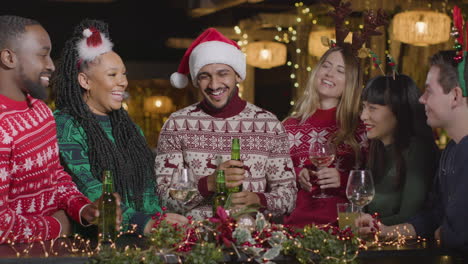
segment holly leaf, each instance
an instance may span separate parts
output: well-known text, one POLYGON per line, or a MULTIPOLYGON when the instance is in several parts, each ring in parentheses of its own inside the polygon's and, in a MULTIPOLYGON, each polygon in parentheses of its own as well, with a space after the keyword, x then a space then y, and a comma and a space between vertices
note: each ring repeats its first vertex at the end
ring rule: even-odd
POLYGON ((263 251, 263 248, 251 247, 246 247, 248 248, 242 250, 246 253, 246 254, 251 255, 255 257, 259 257, 260 256, 260 252, 263 251))
POLYGON ((272 235, 268 241, 269 243, 272 247, 276 247, 280 246, 281 247, 282 245, 287 239, 286 235, 283 232, 277 231, 273 232, 270 234, 272 235))
POLYGON ((258 212, 256 216, 256 230, 261 232, 268 224, 268 223, 264 217, 264 215, 262 213, 258 212))
POLYGON ((277 257, 280 253, 282 247, 280 246, 278 247, 274 247, 267 250, 263 256, 264 259, 271 260, 277 257))
POLYGON ((237 227, 233 233, 233 237, 236 241, 236 245, 240 245, 246 242, 250 242, 251 244, 255 244, 255 242, 251 235, 251 233, 245 228, 241 228, 239 227, 238 229, 237 227))

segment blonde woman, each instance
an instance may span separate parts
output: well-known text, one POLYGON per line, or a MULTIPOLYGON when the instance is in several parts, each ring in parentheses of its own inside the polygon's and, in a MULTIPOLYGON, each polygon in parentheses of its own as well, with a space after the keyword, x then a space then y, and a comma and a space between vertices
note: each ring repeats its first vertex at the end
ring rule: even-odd
POLYGON ((302 227, 308 224, 336 224, 337 216, 336 204, 348 201, 345 194, 347 179, 350 170, 361 167, 367 147, 367 139, 365 133, 365 127, 360 123, 359 112, 361 89, 358 60, 350 46, 345 44, 340 47, 336 46, 328 50, 321 58, 311 74, 303 96, 299 100, 291 116, 286 119, 283 123, 290 140, 290 152, 295 169, 299 190, 294 211, 284 217, 284 224, 302 227), (336 153, 334 161, 329 167, 318 170, 310 161, 308 152, 311 142, 332 142, 336 147, 336 153), (330 198, 312 198, 313 194, 319 193, 322 189, 330 198))

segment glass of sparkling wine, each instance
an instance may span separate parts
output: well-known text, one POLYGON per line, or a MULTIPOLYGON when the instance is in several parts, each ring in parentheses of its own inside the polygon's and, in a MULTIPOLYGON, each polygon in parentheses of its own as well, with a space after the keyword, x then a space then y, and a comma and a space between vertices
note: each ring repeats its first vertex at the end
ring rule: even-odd
MULTIPOLYGON (((315 141, 310 144, 309 153, 309 158, 312 164, 319 170, 327 167, 331 165, 334 160, 336 151, 335 146, 332 142, 323 142, 315 141)), ((314 198, 328 198, 332 196, 326 194, 324 189, 320 189, 320 193, 311 196, 314 198)), ((313 179, 313 183, 316 184, 318 180, 315 176, 313 179)))
POLYGON ((192 169, 188 168, 184 168, 180 169, 176 168, 173 172, 169 190, 169 194, 171 198, 181 202, 184 205, 190 202, 194 198, 197 191, 194 180, 194 175, 192 169))
POLYGON ((362 214, 362 208, 367 205, 371 202, 374 196, 375 192, 373 180, 371 172, 368 170, 351 170, 350 172, 346 189, 346 195, 349 201, 353 204, 358 207, 358 212, 362 214))

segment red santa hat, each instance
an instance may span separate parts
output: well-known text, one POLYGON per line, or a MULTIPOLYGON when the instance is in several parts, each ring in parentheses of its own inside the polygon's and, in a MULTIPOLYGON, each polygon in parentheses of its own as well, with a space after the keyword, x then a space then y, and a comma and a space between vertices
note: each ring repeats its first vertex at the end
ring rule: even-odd
POLYGON ((84 38, 77 43, 77 47, 79 59, 78 66, 83 61, 92 61, 98 56, 107 52, 112 51, 113 44, 105 35, 101 33, 94 27, 90 27, 83 30, 83 34, 84 38))
POLYGON ((244 54, 240 49, 236 42, 227 38, 214 28, 209 28, 196 38, 186 51, 176 72, 171 75, 170 80, 173 87, 182 88, 186 87, 188 83, 188 79, 186 75, 190 72, 192 81, 196 86, 196 77, 200 69, 206 65, 216 63, 229 65, 235 70, 242 80, 244 80, 246 75, 246 59, 244 54))

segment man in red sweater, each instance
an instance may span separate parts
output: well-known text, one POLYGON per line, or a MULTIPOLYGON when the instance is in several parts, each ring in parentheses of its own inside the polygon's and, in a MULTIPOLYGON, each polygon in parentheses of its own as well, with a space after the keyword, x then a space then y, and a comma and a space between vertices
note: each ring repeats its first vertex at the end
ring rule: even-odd
POLYGON ((99 214, 96 204, 91 203, 77 188, 60 164, 56 135, 56 125, 51 111, 41 99, 45 99, 47 95, 46 87, 55 68, 50 56, 51 42, 48 34, 38 22, 30 19, 14 16, 0 16, 0 244, 10 241, 21 242, 28 242, 53 239, 70 233, 70 224, 68 217, 84 225, 92 223, 99 214))

